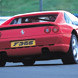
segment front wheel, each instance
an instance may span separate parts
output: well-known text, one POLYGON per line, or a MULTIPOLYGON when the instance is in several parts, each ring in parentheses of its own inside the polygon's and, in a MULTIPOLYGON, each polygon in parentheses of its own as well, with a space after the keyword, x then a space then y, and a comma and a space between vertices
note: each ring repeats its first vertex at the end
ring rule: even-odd
POLYGON ((62 60, 64 64, 78 64, 78 42, 77 38, 75 34, 72 34, 72 35, 70 43, 70 47, 68 53, 67 53, 63 56, 62 60))

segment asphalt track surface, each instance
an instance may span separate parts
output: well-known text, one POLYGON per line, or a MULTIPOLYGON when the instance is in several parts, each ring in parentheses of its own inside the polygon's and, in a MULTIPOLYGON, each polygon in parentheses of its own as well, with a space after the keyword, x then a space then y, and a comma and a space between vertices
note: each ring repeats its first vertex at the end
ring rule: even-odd
POLYGON ((78 64, 64 65, 62 64, 61 60, 51 60, 49 61, 38 61, 32 66, 23 66, 23 64, 21 63, 7 63, 5 67, 0 67, 0 78, 78 78, 78 64))

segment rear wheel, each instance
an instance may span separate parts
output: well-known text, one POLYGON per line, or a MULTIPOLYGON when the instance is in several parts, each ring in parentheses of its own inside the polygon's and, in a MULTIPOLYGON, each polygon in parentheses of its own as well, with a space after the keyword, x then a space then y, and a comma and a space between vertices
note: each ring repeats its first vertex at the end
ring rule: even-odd
POLYGON ((0 67, 4 67, 6 63, 6 60, 5 55, 1 54, 0 55, 0 67))
POLYGON ((64 64, 77 64, 78 62, 78 42, 77 38, 75 34, 72 34, 71 40, 70 43, 70 47, 68 53, 67 53, 63 56, 62 60, 64 64))
POLYGON ((21 62, 25 65, 23 66, 32 66, 35 62, 35 60, 23 60, 23 62, 21 62))

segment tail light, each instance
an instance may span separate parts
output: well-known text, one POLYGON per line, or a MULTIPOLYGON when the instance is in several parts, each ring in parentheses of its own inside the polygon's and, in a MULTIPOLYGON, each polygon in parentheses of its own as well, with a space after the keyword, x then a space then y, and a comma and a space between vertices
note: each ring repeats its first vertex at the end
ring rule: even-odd
POLYGON ((57 33, 59 31, 59 27, 58 26, 54 26, 56 27, 53 27, 52 31, 55 33, 57 33))
POLYGON ((51 28, 50 27, 46 27, 44 30, 45 33, 50 33, 51 32, 51 28))

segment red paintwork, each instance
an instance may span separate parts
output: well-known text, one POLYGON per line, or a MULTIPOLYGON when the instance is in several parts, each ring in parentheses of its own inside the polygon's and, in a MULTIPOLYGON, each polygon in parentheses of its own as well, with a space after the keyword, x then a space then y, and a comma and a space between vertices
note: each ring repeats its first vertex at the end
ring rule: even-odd
POLYGON ((25 33, 23 36, 21 33, 21 29, 5 30, 0 31, 1 32, 0 43, 0 52, 4 51, 6 52, 8 56, 17 56, 28 55, 32 55, 41 54, 41 49, 44 47, 48 47, 51 52, 57 52, 55 51, 62 52, 66 52, 64 53, 68 52, 70 44, 71 34, 71 33, 73 30, 74 29, 77 31, 78 28, 73 28, 73 27, 67 24, 66 23, 64 17, 64 12, 62 11, 54 11, 52 12, 42 12, 36 13, 24 14, 12 17, 12 18, 8 20, 0 26, 0 28, 10 27, 19 26, 33 25, 44 24, 54 24, 54 25, 59 27, 59 31, 56 33, 55 33, 52 31, 53 27, 54 26, 48 26, 41 27, 29 28, 25 29, 27 28, 22 28, 25 32, 25 33), (14 19, 18 17, 32 16, 37 15, 52 14, 52 13, 57 14, 58 12, 58 16, 55 22, 46 22, 36 23, 32 23, 20 24, 10 25, 10 22, 14 19), (16 49, 11 48, 11 41, 21 40, 25 40, 27 39, 35 39, 36 41, 36 45, 35 47, 31 47, 15 48, 16 49), (52 30, 51 31, 50 33, 45 33, 44 30, 47 27, 48 27, 52 30), (53 45, 50 45, 51 44, 53 45), (43 46, 40 46, 41 45, 43 46))

